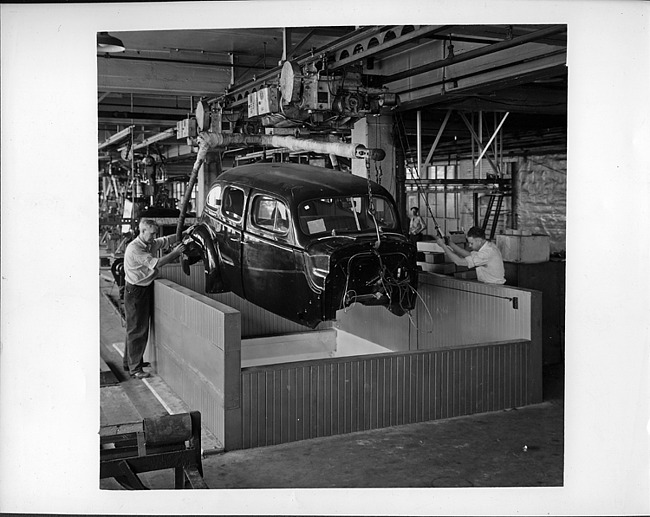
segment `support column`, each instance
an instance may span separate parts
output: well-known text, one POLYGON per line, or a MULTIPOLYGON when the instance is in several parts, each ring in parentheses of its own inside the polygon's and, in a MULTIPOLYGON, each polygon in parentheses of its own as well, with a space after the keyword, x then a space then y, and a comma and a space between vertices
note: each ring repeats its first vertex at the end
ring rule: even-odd
POLYGON ((371 180, 377 181, 377 167, 381 174, 380 182, 397 200, 397 186, 395 165, 396 161, 395 147, 393 140, 393 115, 383 115, 379 116, 369 116, 356 122, 352 131, 352 142, 356 144, 362 144, 369 148, 382 148, 387 155, 381 162, 369 161, 370 169, 367 171, 365 160, 357 159, 352 160, 352 173, 365 178, 369 172, 371 180))
POLYGON ((216 151, 212 151, 207 153, 205 161, 199 170, 197 185, 196 211, 197 217, 200 216, 203 210, 206 196, 211 185, 222 171, 221 157, 220 153, 216 151))

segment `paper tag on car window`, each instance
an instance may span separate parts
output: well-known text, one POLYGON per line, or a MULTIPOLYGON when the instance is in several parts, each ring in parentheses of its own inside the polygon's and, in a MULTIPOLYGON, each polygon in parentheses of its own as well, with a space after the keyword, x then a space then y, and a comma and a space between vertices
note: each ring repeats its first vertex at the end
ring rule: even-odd
POLYGON ((308 221, 307 223, 310 235, 311 234, 319 233, 321 232, 325 232, 326 230, 325 224, 323 219, 315 219, 317 220, 308 221))

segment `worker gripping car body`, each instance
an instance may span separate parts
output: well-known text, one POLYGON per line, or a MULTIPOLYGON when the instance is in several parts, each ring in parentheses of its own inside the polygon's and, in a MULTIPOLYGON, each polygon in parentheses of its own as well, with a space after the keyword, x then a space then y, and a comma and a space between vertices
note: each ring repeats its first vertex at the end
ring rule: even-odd
POLYGON ((476 269, 477 278, 481 282, 495 284, 505 284, 505 274, 503 260, 500 252, 494 243, 487 240, 483 229, 478 227, 471 227, 467 233, 467 238, 471 251, 467 251, 449 240, 449 245, 445 244, 445 240, 440 236, 436 237, 436 242, 443 250, 448 258, 457 265, 476 269))
POLYGON ((129 372, 131 377, 141 379, 150 377, 149 373, 142 368, 150 365, 143 360, 148 338, 152 302, 153 282, 158 275, 160 268, 178 258, 185 248, 184 243, 178 246, 169 253, 161 257, 154 256, 158 251, 168 247, 177 241, 177 237, 173 235, 157 238, 158 227, 155 221, 150 219, 142 219, 139 224, 139 235, 127 246, 124 257, 125 288, 124 299, 124 304, 126 319, 126 331, 125 348, 123 364, 125 370, 129 372))

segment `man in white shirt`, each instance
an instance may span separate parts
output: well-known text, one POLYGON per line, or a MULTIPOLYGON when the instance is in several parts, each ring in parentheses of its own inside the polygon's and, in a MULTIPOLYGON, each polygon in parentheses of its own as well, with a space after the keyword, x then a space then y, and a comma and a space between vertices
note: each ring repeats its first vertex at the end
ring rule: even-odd
POLYGON ((175 235, 156 238, 158 227, 155 221, 150 219, 142 219, 139 224, 139 234, 126 248, 124 259, 125 284, 124 305, 126 320, 126 332, 124 362, 124 369, 129 371, 131 377, 139 379, 150 377, 149 373, 143 371, 143 367, 149 365, 143 361, 144 352, 147 344, 151 311, 153 288, 153 282, 163 265, 170 263, 180 256, 185 246, 181 244, 169 253, 161 257, 156 256, 158 251, 168 247, 178 240, 175 235))
POLYGON ((471 251, 468 251, 451 242, 447 246, 442 237, 437 237, 436 242, 443 250, 448 258, 457 265, 475 268, 478 280, 481 282, 495 284, 505 284, 505 274, 503 260, 500 252, 495 244, 487 240, 483 229, 479 227, 471 227, 467 233, 467 238, 471 251))
POLYGON ((411 242, 416 243, 421 240, 424 232, 426 228, 426 226, 422 218, 419 214, 419 210, 416 206, 411 208, 412 217, 410 218, 409 229, 409 234, 411 242))

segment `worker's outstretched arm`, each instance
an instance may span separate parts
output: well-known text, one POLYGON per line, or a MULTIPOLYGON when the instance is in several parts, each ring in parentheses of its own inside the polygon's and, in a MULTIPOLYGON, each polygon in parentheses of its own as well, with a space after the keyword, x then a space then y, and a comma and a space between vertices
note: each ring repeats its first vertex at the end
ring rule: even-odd
MULTIPOLYGON (((457 265, 462 266, 467 266, 467 262, 464 257, 458 254, 451 248, 445 244, 444 239, 440 237, 436 238, 436 242, 443 250, 447 258, 457 265)), ((454 245, 454 246, 460 250, 462 249, 454 245)), ((466 254, 469 255, 469 253, 466 254)))
POLYGON ((161 267, 172 262, 181 255, 185 248, 185 244, 181 244, 175 248, 169 253, 161 257, 157 262, 156 267, 161 267))
POLYGON ((470 256, 471 253, 466 250, 466 249, 462 248, 451 241, 449 241, 449 245, 454 252, 455 253, 461 257, 465 257, 470 256))

